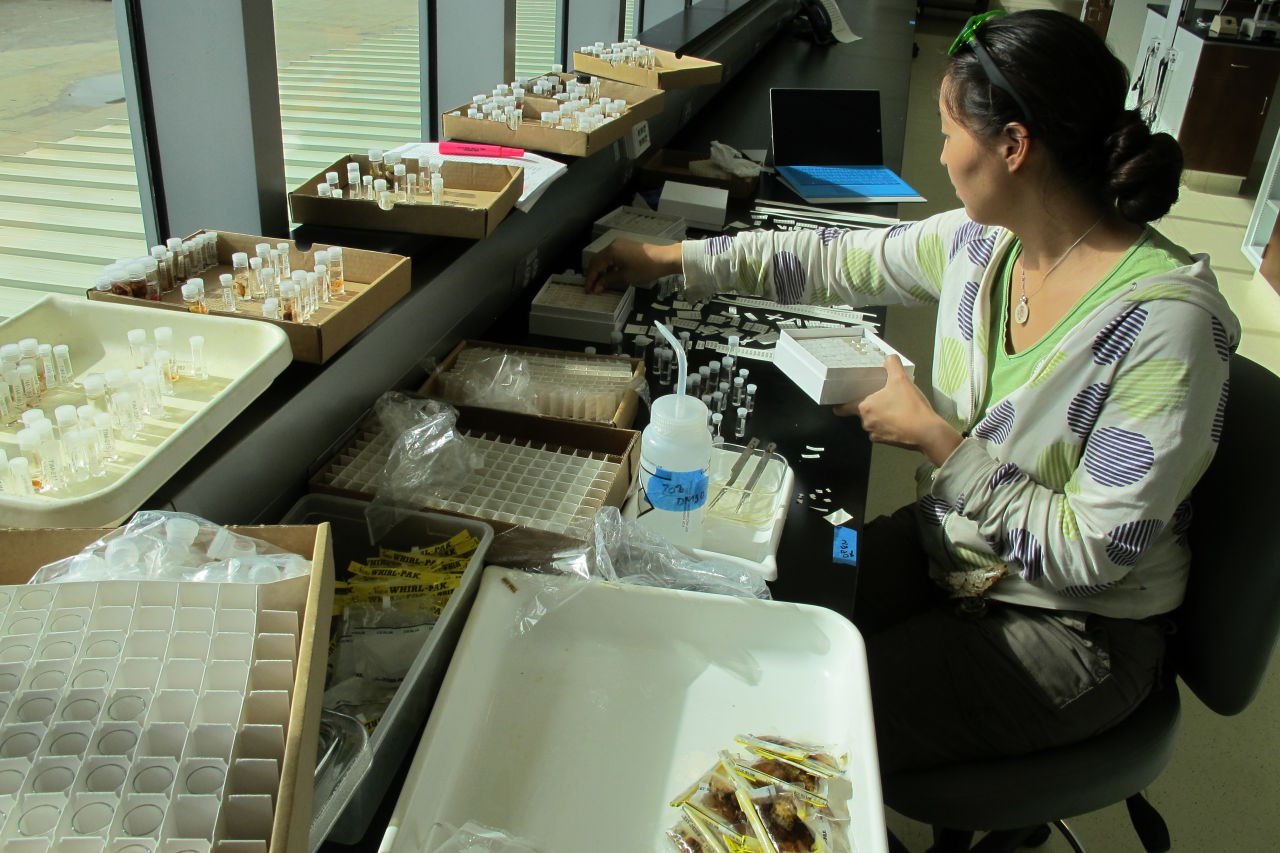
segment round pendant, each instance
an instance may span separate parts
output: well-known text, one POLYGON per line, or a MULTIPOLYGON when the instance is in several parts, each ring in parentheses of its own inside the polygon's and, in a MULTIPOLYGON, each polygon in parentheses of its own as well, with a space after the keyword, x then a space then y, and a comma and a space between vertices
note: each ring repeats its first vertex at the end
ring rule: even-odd
POLYGON ((1013 314, 1015 321, 1020 325, 1024 325, 1028 322, 1029 316, 1029 309, 1026 301, 1019 301, 1015 307, 1013 314))

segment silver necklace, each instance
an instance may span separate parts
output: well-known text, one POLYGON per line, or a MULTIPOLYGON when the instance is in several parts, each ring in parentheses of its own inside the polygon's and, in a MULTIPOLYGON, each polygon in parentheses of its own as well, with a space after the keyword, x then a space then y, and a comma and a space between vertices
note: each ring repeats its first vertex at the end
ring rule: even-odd
MULTIPOLYGON (((1020 283, 1021 291, 1019 300, 1013 311, 1014 320, 1020 325, 1026 325, 1030 318, 1029 305, 1029 297, 1026 291, 1025 260, 1020 273, 1020 283)), ((1043 288, 1047 279, 1054 271, 1091 232, 1101 221, 1101 216, 1056 260, 1042 278, 1040 287, 1031 296, 1037 295, 1043 288)))

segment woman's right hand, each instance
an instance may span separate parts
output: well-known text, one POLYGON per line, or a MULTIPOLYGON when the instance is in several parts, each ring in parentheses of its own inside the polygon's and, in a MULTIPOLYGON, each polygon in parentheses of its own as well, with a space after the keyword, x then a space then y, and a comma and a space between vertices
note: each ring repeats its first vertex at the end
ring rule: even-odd
POLYGON ((667 246, 642 243, 620 237, 596 255, 592 260, 586 272, 585 290, 589 293, 598 293, 608 289, 622 289, 631 284, 649 282, 668 275, 679 274, 683 271, 680 243, 667 246))

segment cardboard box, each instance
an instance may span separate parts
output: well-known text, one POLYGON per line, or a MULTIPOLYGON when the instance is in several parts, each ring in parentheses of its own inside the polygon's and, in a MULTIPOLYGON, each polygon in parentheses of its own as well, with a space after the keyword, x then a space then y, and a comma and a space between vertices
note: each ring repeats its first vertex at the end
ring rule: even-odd
POLYGON ((884 387, 887 374, 881 364, 888 355, 895 354, 899 356, 908 375, 914 377, 914 363, 869 331, 861 327, 847 328, 781 329, 773 363, 818 404, 839 404, 863 397, 884 387), (864 366, 841 366, 830 364, 805 347, 805 341, 852 341, 859 337, 879 352, 864 366))
MULTIPOLYGON (((218 281, 221 274, 231 272, 231 257, 234 252, 246 252, 252 259, 257 244, 266 242, 274 247, 279 242, 289 242, 291 267, 310 270, 313 266, 314 251, 330 249, 330 244, 314 243, 308 252, 301 252, 293 241, 281 241, 276 238, 218 231, 218 264, 201 273, 211 315, 252 319, 273 324, 283 329, 289 339, 294 361, 323 364, 410 291, 412 262, 404 256, 343 247, 344 273, 346 293, 319 307, 309 322, 301 323, 262 318, 262 301, 241 301, 234 313, 221 310, 222 302, 218 281)), ((88 299, 186 312, 179 288, 174 288, 158 302, 93 290, 88 291, 88 299)))
POLYGON ((691 56, 678 56, 673 52, 652 48, 656 54, 657 66, 652 69, 623 65, 616 66, 601 58, 575 51, 573 57, 573 66, 575 71, 645 87, 669 90, 719 83, 723 75, 723 67, 720 63, 691 56))
MULTIPOLYGON (((444 203, 440 205, 396 203, 391 210, 383 210, 376 201, 359 198, 322 198, 317 193, 317 186, 325 181, 326 172, 338 172, 345 195, 351 188, 345 184, 347 163, 360 163, 362 174, 370 174, 367 155, 350 155, 324 169, 289 194, 292 218, 299 223, 478 239, 490 234, 512 209, 523 190, 523 168, 510 166, 445 160, 441 168, 445 182, 444 203)), ((416 173, 421 169, 418 160, 405 159, 406 171, 416 173)))
POLYGON ((683 218, 692 227, 719 232, 724 226, 728 203, 728 190, 719 188, 669 181, 663 185, 658 207, 660 213, 683 218))
POLYGON ((690 162, 710 159, 710 153, 699 154, 692 152, 660 149, 639 165, 637 171, 637 181, 643 187, 659 187, 667 181, 676 181, 684 183, 726 189, 731 198, 754 198, 758 190, 759 182, 758 176, 747 178, 732 176, 718 177, 695 174, 690 169, 690 162))
MULTIPOLYGON (((514 132, 504 122, 466 118, 467 104, 450 110, 443 115, 442 133, 446 138, 478 142, 583 157, 596 153, 624 136, 632 126, 662 111, 663 96, 661 89, 647 88, 611 80, 601 80, 600 97, 625 100, 627 108, 619 117, 590 132, 562 130, 541 125, 540 114, 558 109, 559 103, 552 98, 526 95, 524 99, 524 121, 514 132)), ((574 74, 561 73, 565 80, 576 79, 574 74)))
MULTIPOLYGON (((229 527, 234 532, 261 539, 312 560, 312 574, 263 586, 264 603, 271 609, 298 610, 300 637, 278 789, 275 793, 269 853, 304 853, 310 849, 309 840, 314 774, 326 667, 329 629, 332 606, 334 569, 329 524, 312 526, 229 527)), ((24 584, 40 566, 73 555, 109 531, 93 528, 0 530, 0 548, 6 556, 0 567, 0 584, 24 584)))
MULTIPOLYGON (((464 350, 478 347, 495 348, 518 355, 522 353, 563 357, 570 356, 576 359, 610 362, 624 361, 631 366, 633 380, 642 381, 645 374, 645 366, 642 360, 620 356, 566 352, 562 350, 504 344, 483 341, 463 340, 452 351, 418 390, 420 395, 442 399, 442 376, 451 370, 464 350)), ((609 422, 615 427, 630 428, 634 421, 638 406, 638 395, 634 389, 629 389, 624 392, 622 400, 609 422)))
MULTIPOLYGON (((619 467, 609 480, 602 505, 621 507, 638 470, 640 449, 639 432, 603 425, 458 405, 458 428, 473 434, 536 443, 549 449, 571 451, 580 456, 602 458, 619 467)), ((396 437, 385 435, 375 414, 370 413, 337 447, 335 452, 308 481, 310 491, 368 500, 375 497, 390 447, 396 437)), ((414 508, 486 521, 499 534, 518 527, 533 538, 571 540, 567 535, 517 524, 486 515, 479 515, 433 505, 414 508)))

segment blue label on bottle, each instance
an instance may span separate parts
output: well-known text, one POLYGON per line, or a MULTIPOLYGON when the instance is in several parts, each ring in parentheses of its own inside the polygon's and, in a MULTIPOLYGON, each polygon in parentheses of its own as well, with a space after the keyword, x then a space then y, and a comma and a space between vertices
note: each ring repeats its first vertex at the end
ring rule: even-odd
POLYGON ((696 510, 706 503, 709 479, 705 471, 674 472, 658 467, 645 484, 645 495, 651 505, 657 509, 676 512, 686 512, 696 510))

